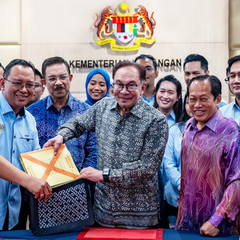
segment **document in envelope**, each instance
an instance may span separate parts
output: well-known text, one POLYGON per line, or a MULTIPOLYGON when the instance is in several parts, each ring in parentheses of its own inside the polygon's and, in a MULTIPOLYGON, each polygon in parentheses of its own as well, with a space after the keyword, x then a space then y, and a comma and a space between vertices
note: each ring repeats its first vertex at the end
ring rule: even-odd
POLYGON ((74 162, 70 153, 66 147, 64 143, 59 149, 57 155, 54 155, 54 148, 52 147, 47 148, 35 151, 20 154, 20 159, 24 169, 28 174, 34 177, 45 180, 48 182, 51 187, 55 187, 66 183, 75 180, 79 176, 79 172, 74 162))

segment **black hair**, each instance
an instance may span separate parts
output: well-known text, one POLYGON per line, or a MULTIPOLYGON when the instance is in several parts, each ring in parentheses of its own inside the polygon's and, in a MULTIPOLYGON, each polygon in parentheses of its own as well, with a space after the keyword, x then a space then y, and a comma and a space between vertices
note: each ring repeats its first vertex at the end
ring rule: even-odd
POLYGON ((189 94, 187 91, 184 97, 183 107, 181 116, 178 122, 180 130, 182 131, 180 132, 183 132, 185 125, 186 122, 191 118, 188 114, 186 110, 186 102, 189 96, 189 94))
POLYGON ((230 73, 230 68, 229 65, 226 69, 226 75, 228 78, 228 74, 230 73))
POLYGON ((36 75, 39 76, 42 80, 43 78, 43 76, 38 69, 35 68, 35 77, 36 75))
POLYGON ((181 116, 182 110, 182 96, 181 98, 182 87, 180 81, 179 81, 172 75, 168 75, 158 81, 156 85, 156 89, 155 100, 153 106, 153 107, 158 108, 158 105, 156 99, 157 92, 162 82, 167 81, 171 82, 176 86, 177 96, 178 98, 179 96, 179 100, 175 102, 174 106, 173 104, 173 108, 175 115, 175 122, 178 122, 181 116))
POLYGON ((10 72, 13 66, 14 67, 16 65, 18 65, 26 67, 30 67, 33 71, 34 75, 35 73, 35 69, 34 65, 30 62, 25 61, 27 60, 19 59, 15 59, 13 60, 5 67, 3 76, 6 80, 10 74, 10 72))
POLYGON ((61 57, 55 56, 57 57, 53 57, 45 59, 42 65, 42 71, 43 77, 45 80, 46 74, 46 68, 49 66, 56 64, 61 64, 63 63, 66 67, 70 76, 71 72, 70 74, 70 67, 67 61, 65 60, 61 57))
POLYGON ((233 64, 234 63, 238 61, 240 61, 240 55, 235 56, 233 57, 228 60, 228 64, 229 72, 230 72, 231 67, 233 64))
POLYGON ((145 68, 141 65, 137 63, 129 61, 122 61, 118 63, 114 66, 112 73, 112 77, 114 80, 115 75, 118 69, 119 70, 120 68, 127 67, 133 67, 137 69, 139 73, 140 80, 141 82, 145 82, 146 80, 146 72, 145 68))
POLYGON ((201 55, 197 54, 191 54, 187 56, 184 61, 183 68, 185 71, 185 65, 190 62, 200 62, 201 64, 201 69, 203 69, 205 73, 208 71, 208 60, 207 62, 206 58, 201 55))
POLYGON ((221 82, 216 76, 212 75, 202 75, 195 77, 192 79, 187 87, 187 92, 189 95, 189 89, 192 83, 192 82, 197 81, 201 81, 208 80, 210 84, 211 88, 211 94, 213 95, 214 99, 215 100, 220 94, 221 96, 222 87, 221 82))
POLYGON ((148 59, 152 60, 155 71, 157 71, 157 63, 155 58, 151 55, 141 54, 141 55, 135 58, 134 62, 137 62, 138 59, 148 59))

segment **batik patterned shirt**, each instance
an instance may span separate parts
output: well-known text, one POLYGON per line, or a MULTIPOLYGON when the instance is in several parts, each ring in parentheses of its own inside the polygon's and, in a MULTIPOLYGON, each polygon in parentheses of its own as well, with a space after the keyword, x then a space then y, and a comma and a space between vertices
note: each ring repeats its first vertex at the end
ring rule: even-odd
MULTIPOLYGON (((36 120, 38 133, 40 146, 42 147, 49 139, 54 137, 58 128, 65 123, 77 113, 82 114, 90 107, 89 105, 72 96, 69 92, 69 98, 67 104, 59 110, 55 107, 50 95, 47 97, 29 106, 27 110, 32 113, 36 120)), ((95 134, 86 130, 81 137, 72 139, 65 144, 67 148, 71 154, 74 161, 78 169, 80 170, 84 167, 90 166, 96 168, 97 154, 97 149, 96 138, 95 134)))
POLYGON ((228 233, 232 232, 233 228, 239 228, 240 190, 240 145, 239 130, 237 124, 232 120, 223 116, 219 109, 201 130, 197 130, 196 121, 193 117, 186 123, 182 145, 181 158, 182 162, 181 167, 181 183, 179 207, 176 229, 189 230, 198 230, 207 220, 223 232, 228 233))
POLYGON ((122 116, 120 115, 117 102, 115 98, 107 98, 103 99, 90 108, 87 112, 82 115, 77 114, 76 116, 58 130, 58 134, 62 135, 65 142, 71 138, 80 136, 86 129, 96 132, 97 138, 98 155, 97 166, 99 170, 106 168, 110 169, 109 182, 100 182, 96 184, 94 210, 95 220, 102 225, 108 227, 117 227, 134 229, 141 228, 146 228, 158 224, 159 211, 158 194, 158 186, 157 173, 161 163, 168 137, 168 129, 166 117, 147 103, 141 97, 134 107, 127 113, 122 116))

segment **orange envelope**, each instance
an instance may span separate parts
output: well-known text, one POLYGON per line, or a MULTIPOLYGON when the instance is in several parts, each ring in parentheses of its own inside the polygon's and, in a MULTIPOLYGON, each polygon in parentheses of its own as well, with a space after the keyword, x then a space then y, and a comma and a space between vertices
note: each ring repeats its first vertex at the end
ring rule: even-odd
POLYGON ((74 180, 79 176, 79 172, 74 162, 70 153, 66 147, 64 143, 59 149, 57 155, 54 155, 54 148, 52 147, 47 148, 35 151, 20 154, 20 159, 24 169, 28 174, 34 177, 45 180, 48 182, 51 187, 59 186, 74 180))

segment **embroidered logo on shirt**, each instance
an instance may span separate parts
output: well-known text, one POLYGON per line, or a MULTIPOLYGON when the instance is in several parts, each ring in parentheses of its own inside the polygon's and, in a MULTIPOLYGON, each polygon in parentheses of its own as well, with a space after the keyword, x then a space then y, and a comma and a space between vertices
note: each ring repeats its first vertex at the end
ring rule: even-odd
POLYGON ((0 132, 4 132, 5 130, 5 126, 2 124, 0 124, 0 132))

